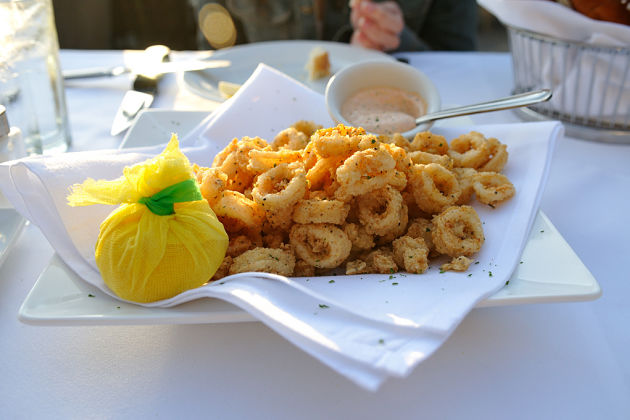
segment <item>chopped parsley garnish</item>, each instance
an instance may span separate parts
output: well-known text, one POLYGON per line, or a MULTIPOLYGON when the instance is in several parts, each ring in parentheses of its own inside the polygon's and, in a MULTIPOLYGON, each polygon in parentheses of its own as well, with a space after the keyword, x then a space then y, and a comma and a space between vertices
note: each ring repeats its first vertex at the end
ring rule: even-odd
POLYGON ((329 306, 324 304, 319 304, 319 307, 323 309, 329 308, 329 306))
POLYGON ((88 293, 88 297, 92 298, 96 296, 90 293, 89 295, 88 293))

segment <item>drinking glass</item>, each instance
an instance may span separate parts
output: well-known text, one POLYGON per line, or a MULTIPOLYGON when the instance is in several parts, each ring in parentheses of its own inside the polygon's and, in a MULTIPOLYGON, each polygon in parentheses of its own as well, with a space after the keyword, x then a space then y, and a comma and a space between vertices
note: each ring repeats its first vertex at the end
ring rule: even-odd
POLYGON ((6 107, 11 118, 12 124, 21 129, 28 154, 52 154, 66 151, 71 143, 63 82, 59 61, 59 51, 58 40, 51 0, 0 0, 0 78, 0 103, 6 107))

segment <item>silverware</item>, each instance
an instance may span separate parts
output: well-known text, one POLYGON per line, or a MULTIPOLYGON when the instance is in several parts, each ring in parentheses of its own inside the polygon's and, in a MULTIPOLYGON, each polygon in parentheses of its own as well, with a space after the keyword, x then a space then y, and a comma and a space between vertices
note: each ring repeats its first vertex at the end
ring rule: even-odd
POLYGON ((118 109, 112 125, 110 133, 114 136, 121 133, 131 126, 138 113, 143 109, 150 107, 157 92, 158 88, 158 82, 163 73, 152 71, 158 64, 167 60, 170 53, 170 49, 162 45, 155 45, 147 48, 144 53, 145 57, 143 61, 146 66, 147 71, 136 76, 133 84, 133 88, 126 92, 124 97, 118 109))
POLYGON ((553 93, 550 89, 543 89, 541 90, 533 91, 515 95, 491 101, 443 110, 424 115, 415 120, 417 126, 428 122, 446 118, 468 115, 486 112, 496 111, 526 106, 549 100, 553 93))
POLYGON ((196 71, 207 69, 229 67, 232 61, 226 60, 187 60, 185 61, 154 63, 149 70, 146 65, 135 65, 131 67, 122 65, 110 67, 98 67, 79 69, 72 69, 63 71, 63 76, 64 80, 69 80, 87 78, 110 77, 116 77, 128 73, 141 74, 150 71, 156 73, 162 74, 179 72, 196 71))

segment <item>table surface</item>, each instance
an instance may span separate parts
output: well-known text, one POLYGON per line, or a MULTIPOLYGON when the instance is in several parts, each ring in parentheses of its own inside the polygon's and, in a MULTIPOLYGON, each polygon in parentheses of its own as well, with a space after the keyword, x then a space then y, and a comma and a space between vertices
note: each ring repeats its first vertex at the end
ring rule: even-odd
MULTIPOLYGON (((376 394, 365 391, 299 350, 259 322, 233 324, 71 327, 41 327, 22 324, 16 319, 19 307, 54 252, 39 230, 28 224, 0 270, 0 418, 234 418, 314 419, 327 418, 507 418, 518 419, 595 418, 618 419, 630 417, 630 277, 624 263, 630 255, 629 191, 630 181, 630 146, 591 142, 566 137, 558 141, 541 208, 599 282, 604 295, 592 302, 539 304, 474 309, 439 350, 405 379, 389 379, 376 394)), ((511 56, 503 53, 417 53, 407 56, 437 84, 445 108, 510 95, 512 83, 511 56)), ((125 77, 77 81, 66 83, 67 103, 74 142, 72 150, 92 150, 118 147, 122 137, 110 137, 109 130, 115 111, 131 80, 125 77)), ((157 108, 210 111, 218 105, 186 91, 180 75, 166 75, 161 84, 161 91, 153 106, 157 108)), ((61 52, 62 66, 66 69, 119 64, 123 54, 119 51, 65 51, 61 52)), ((521 121, 512 110, 471 116, 473 123, 500 123, 521 121)), ((198 54, 179 52, 175 57, 184 58, 198 54)))

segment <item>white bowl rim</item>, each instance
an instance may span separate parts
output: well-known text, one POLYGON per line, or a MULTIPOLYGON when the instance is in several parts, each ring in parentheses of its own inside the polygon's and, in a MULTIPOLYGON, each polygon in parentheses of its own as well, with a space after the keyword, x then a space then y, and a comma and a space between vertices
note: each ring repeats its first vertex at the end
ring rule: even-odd
MULTIPOLYGON (((413 91, 421 95, 425 101, 427 106, 426 113, 439 111, 441 107, 441 101, 438 89, 428 76, 420 70, 408 64, 397 61, 371 60, 349 65, 336 72, 328 81, 325 91, 325 100, 328 111, 331 117, 335 123, 341 123, 345 125, 352 125, 342 117, 340 110, 342 101, 350 95, 358 90, 369 87, 371 85, 364 85, 356 87, 349 92, 342 99, 334 95, 339 84, 352 75, 359 71, 363 71, 367 68, 374 70, 383 69, 383 71, 394 71, 416 79, 422 87, 422 91, 415 90, 408 87, 385 81, 379 86, 391 86, 413 91)), ((430 122, 418 126, 413 129, 399 134, 409 139, 419 132, 428 130, 434 124, 430 122)))

